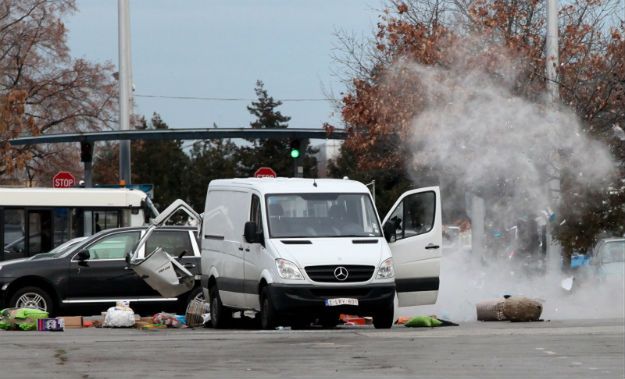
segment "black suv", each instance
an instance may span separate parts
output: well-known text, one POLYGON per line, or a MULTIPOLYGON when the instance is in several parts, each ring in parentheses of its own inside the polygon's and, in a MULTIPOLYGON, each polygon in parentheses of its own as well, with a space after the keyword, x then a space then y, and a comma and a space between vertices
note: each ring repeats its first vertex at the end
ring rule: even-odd
MULTIPOLYGON (((182 310, 190 299, 202 296, 198 280, 192 290, 175 298, 164 298, 152 288, 130 268, 126 261, 126 256, 137 244, 148 227, 128 227, 102 231, 63 250, 48 254, 37 255, 30 258, 11 261, 0 262, 0 310, 4 307, 37 307, 52 313, 57 313, 70 306, 100 305, 103 311, 118 300, 129 300, 131 305, 150 304, 155 308, 170 309, 174 306, 182 310)), ((164 226, 156 229, 145 244, 145 248, 138 252, 138 256, 142 257, 159 246, 179 260, 198 279, 200 272, 200 253, 197 241, 197 228, 173 226, 164 226)))

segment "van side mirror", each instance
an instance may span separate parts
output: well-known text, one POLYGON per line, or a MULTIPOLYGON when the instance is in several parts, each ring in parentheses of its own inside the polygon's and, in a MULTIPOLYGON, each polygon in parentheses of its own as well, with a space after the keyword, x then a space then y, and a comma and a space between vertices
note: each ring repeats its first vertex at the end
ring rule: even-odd
POLYGON ((79 261, 84 261, 89 259, 90 258, 90 254, 88 250, 83 250, 77 253, 76 257, 78 260, 79 261))
POLYGON ((244 237, 247 243, 255 243, 260 242, 258 237, 257 226, 255 223, 250 221, 245 223, 244 232, 244 237))

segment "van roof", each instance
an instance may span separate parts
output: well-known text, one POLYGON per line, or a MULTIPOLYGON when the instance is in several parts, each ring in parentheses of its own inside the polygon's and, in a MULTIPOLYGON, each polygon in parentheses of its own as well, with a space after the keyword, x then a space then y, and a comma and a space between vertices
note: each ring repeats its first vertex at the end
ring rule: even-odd
POLYGON ((283 178, 252 178, 220 179, 211 181, 209 185, 209 189, 218 188, 231 188, 235 187, 244 188, 251 188, 255 189, 263 194, 284 193, 367 193, 369 192, 366 186, 360 182, 352 180, 342 179, 323 179, 283 178))

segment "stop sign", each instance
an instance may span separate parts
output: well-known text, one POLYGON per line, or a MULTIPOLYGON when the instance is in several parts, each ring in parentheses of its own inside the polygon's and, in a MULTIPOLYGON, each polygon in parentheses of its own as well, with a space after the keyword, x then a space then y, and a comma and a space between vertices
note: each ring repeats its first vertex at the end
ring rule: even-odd
POLYGON ((76 180, 74 176, 69 172, 62 171, 60 172, 59 172, 53 177, 52 182, 54 188, 69 188, 74 186, 76 182, 76 180))
POLYGON ((271 168, 269 167, 259 167, 261 168, 257 169, 254 175, 257 178, 269 177, 276 178, 277 176, 276 172, 271 168))

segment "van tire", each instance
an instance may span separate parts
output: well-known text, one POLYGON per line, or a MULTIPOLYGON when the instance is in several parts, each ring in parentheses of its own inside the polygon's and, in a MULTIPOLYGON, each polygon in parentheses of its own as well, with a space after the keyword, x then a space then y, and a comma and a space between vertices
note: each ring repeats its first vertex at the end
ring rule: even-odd
POLYGON ((270 297, 268 288, 264 287, 261 292, 261 302, 260 323, 261 329, 268 330, 273 330, 277 326, 278 320, 278 314, 274 307, 270 297))
POLYGON ((340 322, 340 318, 338 314, 330 313, 332 314, 323 314, 323 315, 319 317, 318 322, 321 327, 325 329, 331 329, 336 327, 340 322))
POLYGON ((219 296, 219 292, 216 286, 212 286, 210 289, 210 305, 211 323, 213 328, 220 329, 227 328, 231 322, 232 316, 232 312, 228 307, 224 307, 219 296))
POLYGON ((391 304, 385 306, 378 312, 373 316, 373 324, 376 329, 388 329, 392 327, 394 322, 394 303, 389 303, 391 304))

